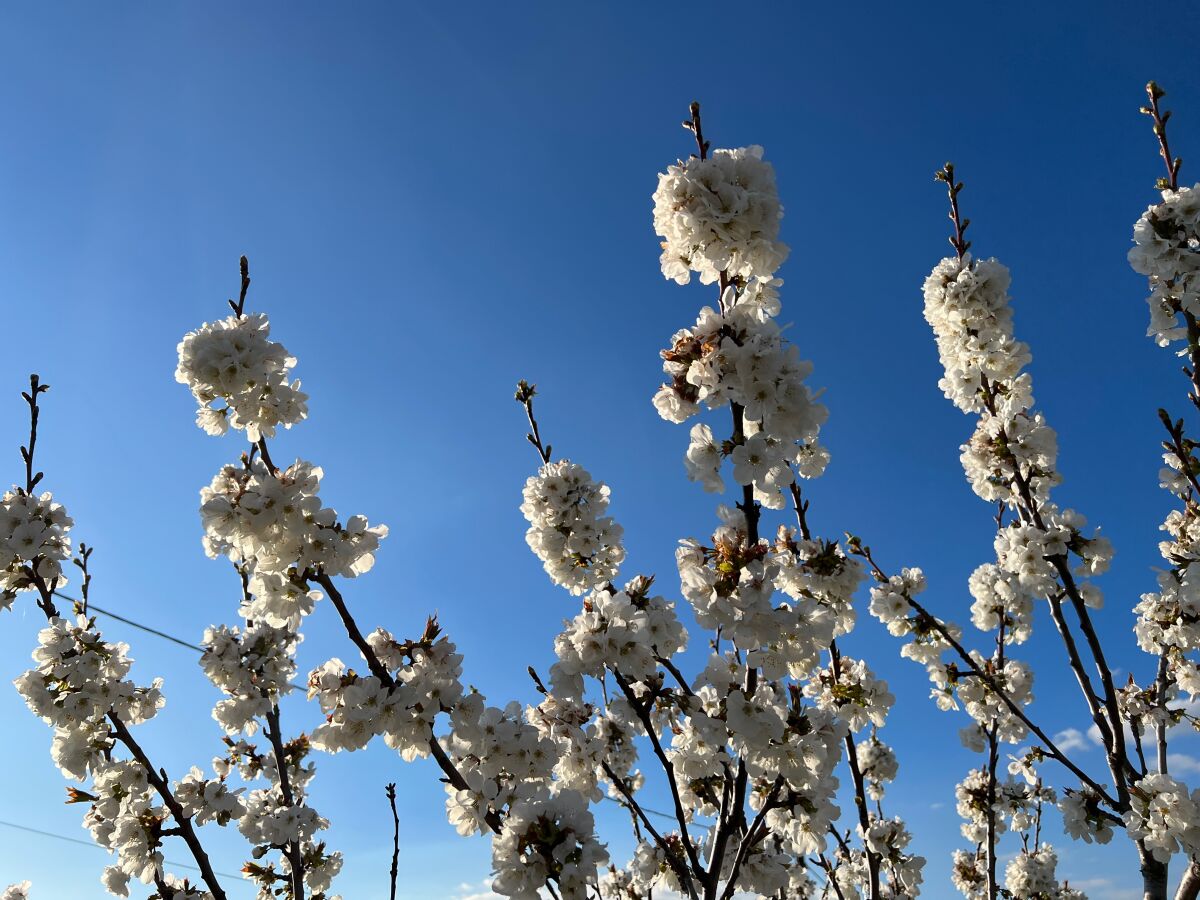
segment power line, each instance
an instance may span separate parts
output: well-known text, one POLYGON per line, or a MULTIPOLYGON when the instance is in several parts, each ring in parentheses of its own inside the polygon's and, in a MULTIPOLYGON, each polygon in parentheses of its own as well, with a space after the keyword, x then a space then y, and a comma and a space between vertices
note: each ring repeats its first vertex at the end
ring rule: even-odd
MULTIPOLYGON (((205 652, 204 648, 168 633, 120 615, 105 609, 89 601, 87 606, 88 610, 96 612, 194 651, 205 652)), ((643 812, 671 821, 676 821, 676 817, 668 813, 643 807, 643 812)), ((82 601, 56 590, 52 593, 63 600, 82 605, 82 601)), ((604 795, 603 799, 611 801, 625 807, 625 803, 617 798, 604 795)), ((301 686, 293 684, 294 688, 304 690, 301 686)))
MULTIPOLYGON (((89 601, 87 609, 109 617, 151 634, 172 642, 183 647, 203 653, 205 648, 123 616, 103 608, 89 601)), ((82 604, 82 601, 56 590, 52 593, 61 599, 77 604, 82 604)))
MULTIPOLYGON (((7 821, 0 819, 0 825, 29 833, 86 846, 99 850, 107 850, 96 843, 7 821)), ((197 867, 190 864, 177 862, 170 860, 163 860, 166 864, 174 867, 187 869, 195 871, 202 871, 197 867)), ((242 876, 214 870, 214 874, 222 877, 241 880, 242 876)))

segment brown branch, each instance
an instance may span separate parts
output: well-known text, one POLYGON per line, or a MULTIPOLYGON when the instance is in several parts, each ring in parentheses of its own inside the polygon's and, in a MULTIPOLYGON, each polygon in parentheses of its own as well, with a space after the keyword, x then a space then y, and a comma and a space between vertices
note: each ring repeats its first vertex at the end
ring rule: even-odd
POLYGON ((239 264, 241 279, 241 285, 239 299, 236 304, 231 300, 228 301, 229 305, 234 312, 237 318, 242 318, 247 292, 251 282, 248 269, 248 260, 246 256, 242 255, 239 260, 239 264))
POLYGON ((1183 160, 1171 156, 1166 131, 1166 126, 1172 112, 1160 112, 1159 101, 1166 93, 1152 80, 1146 85, 1146 91, 1149 98, 1149 106, 1140 108, 1141 112, 1151 117, 1153 121, 1153 130, 1159 144, 1159 151, 1168 171, 1168 178, 1159 181, 1159 188, 1178 190, 1178 175, 1183 160))
POLYGON ((746 834, 739 847, 728 878, 721 900, 731 900, 741 868, 749 852, 762 838, 766 832, 764 823, 766 815, 775 805, 775 801, 786 779, 781 775, 776 778, 771 790, 746 834))
POLYGON ((681 885, 685 886, 690 896, 696 896, 692 873, 685 861, 679 859, 667 840, 657 831, 625 781, 616 774, 607 761, 602 761, 601 766, 606 775, 626 799, 628 808, 635 817, 635 824, 639 820, 662 850, 667 861, 680 879, 681 885))
POLYGON ((399 850, 399 819, 396 804, 396 783, 388 783, 385 789, 393 819, 393 851, 390 872, 390 900, 396 900, 399 850))
MULTIPOLYGON (((934 629, 939 635, 956 653, 973 675, 985 683, 989 688, 1022 723, 1039 739, 1051 756, 1069 770, 1096 794, 1114 809, 1122 809, 1106 790, 1068 758, 1041 728, 1037 726, 992 675, 983 670, 961 644, 950 633, 946 626, 910 595, 905 598, 919 618, 920 623, 934 629)), ((856 550, 852 547, 852 551, 866 559, 879 580, 886 583, 889 579, 870 554, 869 547, 861 546, 856 550)), ((1123 824, 1121 818, 1105 813, 1108 818, 1118 824, 1123 824)))
MULTIPOLYGON (((267 724, 266 735, 272 747, 278 773, 282 799, 289 809, 297 806, 290 782, 287 754, 284 748, 281 734, 279 706, 273 703, 270 710, 265 715, 267 724)), ((304 882, 304 863, 299 841, 293 839, 285 844, 283 850, 289 861, 290 875, 290 886, 295 900, 303 900, 305 895, 304 882)), ((266 691, 262 693, 266 700, 266 691)))
POLYGON ((527 440, 533 445, 544 465, 550 462, 552 450, 552 445, 543 445, 538 424, 533 411, 533 399, 536 395, 536 385, 531 385, 522 378, 518 383, 514 398, 523 405, 531 430, 526 436, 527 440))
MULTIPOLYGON (((878 900, 880 888, 879 872, 880 866, 880 856, 867 846, 867 837, 870 826, 870 818, 865 789, 865 782, 859 764, 853 733, 848 731, 845 738, 848 765, 851 772, 859 823, 863 833, 863 842, 868 865, 870 900, 878 900)), ((841 657, 835 641, 830 644, 830 657, 831 669, 835 682, 841 681, 841 657)))
POLYGON ((629 684, 617 670, 611 670, 618 685, 626 697, 648 734, 654 753, 665 773, 673 802, 675 816, 680 829, 680 838, 693 871, 700 873, 704 872, 689 832, 687 818, 683 807, 673 764, 666 755, 649 713, 648 704, 636 696, 629 684))
POLYGON ((156 770, 144 751, 133 737, 124 723, 116 713, 110 710, 107 716, 116 737, 129 751, 146 772, 148 782, 162 798, 176 823, 179 835, 188 847, 201 873, 201 877, 216 900, 226 900, 226 896, 217 879, 208 856, 198 838, 190 818, 185 815, 182 807, 172 793, 164 769, 156 770))
MULTIPOLYGON (((363 656, 372 674, 387 688, 395 690, 396 682, 367 642, 350 613, 343 597, 329 576, 320 572, 312 578, 325 589, 331 601, 337 610, 348 635, 363 656)), ((458 790, 471 790, 465 779, 441 746, 436 737, 431 735, 427 743, 432 756, 442 770, 448 782, 458 790)), ((494 833, 499 834, 502 829, 502 820, 495 810, 489 809, 485 816, 485 821, 494 833)))
POLYGON ((1192 857, 1182 877, 1181 882, 1175 895, 1175 900, 1196 900, 1200 895, 1200 859, 1192 857))
POLYGON ((948 216, 954 224, 955 234, 948 239, 954 248, 958 257, 962 259, 970 248, 971 242, 965 240, 965 232, 969 226, 971 220, 962 218, 959 210, 958 197, 964 186, 961 182, 956 182, 953 163, 946 162, 941 170, 935 173, 935 180, 946 183, 951 207, 948 216))

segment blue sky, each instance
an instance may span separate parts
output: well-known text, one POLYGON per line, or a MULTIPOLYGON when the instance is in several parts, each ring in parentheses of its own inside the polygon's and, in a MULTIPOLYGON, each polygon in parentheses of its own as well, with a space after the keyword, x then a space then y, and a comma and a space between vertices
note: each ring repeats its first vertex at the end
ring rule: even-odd
MULTIPOLYGON (((1120 666, 1147 671, 1129 633, 1132 603, 1151 586, 1165 498, 1157 489, 1158 405, 1185 414, 1184 388, 1173 358, 1147 340, 1143 285, 1124 263, 1132 222, 1152 198, 1160 163, 1139 106, 1148 77, 1166 86, 1185 183, 1200 175, 1200 75, 1179 42, 1200 20, 1184 7, 1156 19, 1131 4, 687 4, 137 4, 10 5, 0 12, 0 294, 12 332, 0 362, 0 437, 15 481, 24 426, 18 392, 33 369, 50 383, 40 455, 48 486, 74 513, 77 537, 95 545, 96 602, 189 638, 236 613, 237 581, 200 551, 196 491, 241 448, 195 429, 190 396, 172 379, 178 337, 226 310, 241 252, 252 260, 251 308, 268 312, 311 396, 311 419, 276 442, 276 459, 300 455, 325 467, 325 502, 392 527, 376 570, 347 591, 361 621, 413 633, 433 609, 467 656, 467 678, 497 701, 533 698, 525 667, 549 668, 552 638, 574 603, 548 583, 524 544, 518 491, 535 464, 511 391, 519 376, 539 383, 542 428, 556 448, 609 482, 630 553, 625 573, 652 572, 674 593, 674 542, 712 529, 713 499, 682 478, 686 431, 659 420, 648 400, 659 382, 659 350, 711 295, 662 280, 649 215, 656 173, 691 148, 678 123, 696 98, 715 147, 761 143, 777 168, 789 245, 783 314, 829 405, 830 472, 811 489, 816 530, 860 533, 886 566, 923 565, 933 608, 966 622, 968 573, 991 556, 989 510, 966 488, 956 450, 971 426, 938 392, 936 349, 921 316, 920 282, 948 247, 943 195, 930 176, 946 158, 958 164, 976 250, 1011 266, 1018 334, 1033 347, 1036 397, 1059 434, 1065 482, 1057 497, 1101 525, 1117 546, 1102 625, 1120 666)), ((404 898, 453 897, 476 891, 490 868, 486 841, 461 841, 447 825, 432 765, 406 765, 383 747, 323 760, 314 799, 348 861, 339 888, 354 900, 385 897, 390 833, 383 783, 400 783, 404 898)), ((952 786, 976 760, 956 745, 961 719, 936 712, 920 669, 898 658, 896 642, 866 617, 848 649, 868 656, 898 697, 886 735, 900 753, 901 775, 887 806, 911 822, 932 897, 949 896, 948 851, 959 843, 952 786)), ((7 684, 27 666, 39 615, 28 599, 0 620, 0 819, 85 838, 48 756, 49 735, 7 684)), ((167 675, 168 707, 143 741, 173 774, 207 762, 220 746, 211 689, 184 650, 111 622, 108 634, 131 642, 139 673, 167 675)), ((103 853, 0 827, 0 881, 33 878, 41 899, 98 897, 103 853)), ((1065 844, 1059 872, 1090 883, 1092 897, 1124 898, 1137 881, 1134 857, 1120 842, 1103 849, 1065 844)), ((1024 656, 1038 660, 1037 708, 1063 728, 1088 725, 1045 623, 1024 656)), ((309 625, 300 665, 351 654, 324 606, 309 625)), ((238 871, 240 843, 216 837, 221 869, 238 871)), ((312 727, 315 710, 297 701, 286 712, 293 728, 312 727)), ((627 852, 619 815, 611 817, 614 856, 627 852)), ((1183 738, 1177 748, 1200 759, 1200 738, 1183 738)))

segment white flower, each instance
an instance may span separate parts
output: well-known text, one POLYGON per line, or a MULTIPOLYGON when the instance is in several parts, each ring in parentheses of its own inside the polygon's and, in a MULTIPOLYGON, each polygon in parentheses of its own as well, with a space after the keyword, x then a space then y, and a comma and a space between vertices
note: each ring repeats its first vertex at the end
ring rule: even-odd
POLYGON ((1200 851, 1200 791, 1189 791, 1185 785, 1168 775, 1162 774, 1151 774, 1140 780, 1131 799, 1132 807, 1123 817, 1129 836, 1136 841, 1142 841, 1159 862, 1169 862, 1171 856, 1178 852, 1191 854, 1200 851))
POLYGON ((661 261, 664 276, 681 284, 687 283, 693 270, 704 284, 714 283, 722 271, 732 277, 769 279, 786 258, 789 249, 778 241, 779 222, 783 213, 778 199, 773 168, 762 160, 762 148, 754 146, 735 150, 717 150, 707 159, 694 158, 669 167, 667 173, 659 175, 659 184, 654 196, 654 228, 664 240, 661 261))
POLYGON ((1180 312, 1200 316, 1200 190, 1198 185, 1192 188, 1182 187, 1176 191, 1163 190, 1161 203, 1148 208, 1135 225, 1133 237, 1135 245, 1129 252, 1128 259, 1134 270, 1148 277, 1150 292, 1148 300, 1151 314, 1148 332, 1161 347, 1186 336, 1186 329, 1178 320, 1180 312))
POLYGON ((621 541, 622 529, 607 513, 609 488, 602 483, 595 482, 583 467, 565 460, 545 464, 525 482, 521 510, 530 526, 526 534, 526 542, 542 562, 551 580, 577 595, 614 581, 625 554, 621 541))
POLYGON ((299 390, 300 381, 288 382, 288 371, 296 362, 280 344, 269 340, 269 322, 264 314, 230 316, 188 333, 178 345, 178 364, 175 375, 177 381, 188 386, 198 403, 197 424, 210 435, 224 434, 230 427, 246 431, 248 440, 256 442, 262 437, 272 437, 279 424, 289 428, 307 416, 307 395, 299 390), (215 409, 210 404, 222 400, 226 405, 215 409))

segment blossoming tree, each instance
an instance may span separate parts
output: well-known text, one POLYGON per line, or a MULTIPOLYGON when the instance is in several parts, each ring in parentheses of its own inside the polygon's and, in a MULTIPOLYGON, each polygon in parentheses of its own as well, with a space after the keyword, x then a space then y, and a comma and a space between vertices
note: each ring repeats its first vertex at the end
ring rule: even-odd
MULTIPOLYGON (((328 899, 343 858, 320 838, 328 823, 309 802, 316 752, 358 751, 378 737, 405 760, 432 757, 443 775, 448 820, 461 835, 491 835, 494 891, 505 896, 616 900, 769 898, 918 896, 924 867, 903 821, 884 812, 885 787, 898 773, 896 756, 879 735, 894 697, 865 661, 845 654, 837 643, 855 627, 855 594, 871 578, 868 608, 928 671, 938 705, 967 711, 963 741, 983 756, 956 791, 969 849, 955 853, 954 882, 968 898, 1082 898, 1057 877, 1055 849, 1042 838, 1044 813, 1057 809, 1071 838, 1104 842, 1123 829, 1139 850, 1147 898, 1165 898, 1172 854, 1200 855, 1200 798, 1165 771, 1169 727, 1189 716, 1178 697, 1199 690, 1200 576, 1188 573, 1200 532, 1200 465, 1182 422, 1165 414, 1165 487, 1181 501, 1162 549, 1172 568, 1139 606, 1138 644, 1157 660, 1149 686, 1117 686, 1091 619, 1102 597, 1091 580, 1110 560, 1111 546, 1050 499, 1057 476, 1054 433, 1032 406, 1028 348, 1014 338, 1005 268, 970 255, 953 167, 938 174, 949 187, 954 251, 925 281, 926 310, 946 372, 941 389, 979 423, 961 458, 974 491, 996 507, 996 559, 971 576, 972 623, 990 636, 986 652, 968 649, 961 628, 923 605, 920 569, 889 574, 863 540, 815 532, 803 484, 822 475, 830 457, 818 438, 828 413, 806 382, 812 368, 780 331, 781 210, 772 169, 759 147, 711 151, 695 103, 686 122, 697 152, 660 174, 653 209, 666 278, 709 286, 710 304, 662 350, 666 380, 653 399, 664 420, 691 424, 685 474, 708 492, 728 496, 702 537, 681 540, 676 555, 682 605, 657 594, 654 574, 623 574, 622 530, 609 513, 609 488, 577 463, 555 455, 535 415, 533 385, 517 385, 537 468, 522 491, 528 546, 577 611, 554 641, 556 661, 545 675, 529 669, 538 704, 494 706, 462 682, 464 660, 433 618, 407 640, 382 627, 365 634, 342 590, 370 570, 388 530, 324 505, 318 465, 272 459, 270 440, 307 417, 307 398, 265 315, 247 312, 248 262, 230 314, 183 337, 176 377, 196 398, 198 425, 210 435, 241 434, 245 449, 200 492, 205 553, 231 564, 235 601, 203 636, 202 669, 221 695, 212 712, 224 738, 211 765, 171 778, 135 733, 164 705, 163 682, 134 680, 127 646, 105 640, 89 611, 91 547, 74 542, 69 514, 42 487, 35 460, 44 383, 30 378, 24 479, 0 501, 1 605, 29 599, 46 616, 31 669, 16 682, 31 709, 54 729, 51 751, 95 841, 115 854, 101 878, 109 893, 127 897, 133 880, 152 886, 152 898, 226 898, 203 841, 206 829, 235 827, 248 843, 244 873, 263 898, 328 899), (1035 597, 1044 599, 1105 750, 1107 772, 1087 772, 1050 738, 1058 723, 1034 720, 1031 668, 1013 656, 1032 628, 1035 597), (331 658, 307 675, 307 693, 321 711, 315 727, 285 730, 279 706, 297 678, 295 651, 320 600, 335 608, 353 663, 331 658), (635 848, 630 860, 612 860, 591 810, 606 800, 626 810, 635 848), (196 882, 169 873, 162 848, 179 840, 201 874, 196 882), (1005 832, 1019 843, 1001 878, 997 863, 1005 832), (62 594, 70 566, 79 570, 78 598, 62 594), (1000 747, 1023 744, 1001 771, 1000 747)), ((1148 107, 1169 169, 1162 200, 1139 220, 1131 262, 1151 279, 1152 332, 1164 346, 1185 340, 1191 403, 1200 404, 1200 195, 1179 187, 1154 86, 1148 107)), ((1191 864, 1178 896, 1196 897, 1200 864, 1191 864)), ((10 886, 3 900, 25 898, 26 883, 10 886)))

